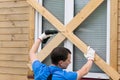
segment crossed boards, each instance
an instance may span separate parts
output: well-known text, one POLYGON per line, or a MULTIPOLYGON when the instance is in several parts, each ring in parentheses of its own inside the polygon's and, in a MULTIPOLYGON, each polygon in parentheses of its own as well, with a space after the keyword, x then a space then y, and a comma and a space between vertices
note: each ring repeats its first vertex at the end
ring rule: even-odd
MULTIPOLYGON (((27 0, 28 3, 34 8, 43 16, 59 31, 62 31, 56 35, 45 47, 41 50, 37 56, 40 61, 43 61, 49 54, 52 50, 53 49, 63 42, 66 38, 70 40, 74 45, 84 53, 88 52, 86 51, 87 49, 87 45, 76 36, 73 32, 90 14, 105 0, 90 0, 90 1, 76 16, 65 26, 55 17, 46 9, 35 0, 27 0)), ((94 63, 100 68, 110 77, 114 80, 119 80, 120 78, 120 77, 119 73, 110 66, 108 64, 107 65, 105 61, 96 54, 95 55, 95 59, 94 63)), ((29 67, 31 67, 30 64, 29 67)))

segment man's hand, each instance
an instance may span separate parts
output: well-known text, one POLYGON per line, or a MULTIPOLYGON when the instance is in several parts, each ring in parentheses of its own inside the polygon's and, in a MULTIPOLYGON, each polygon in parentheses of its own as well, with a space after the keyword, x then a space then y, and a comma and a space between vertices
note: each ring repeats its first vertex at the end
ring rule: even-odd
POLYGON ((44 34, 43 32, 42 35, 39 36, 39 40, 40 38, 42 42, 45 43, 47 42, 50 37, 54 34, 57 34, 59 32, 56 30, 45 30, 44 34))
POLYGON ((83 55, 89 60, 93 60, 94 62, 95 50, 91 48, 89 47, 91 46, 88 46, 87 51, 87 53, 83 55))

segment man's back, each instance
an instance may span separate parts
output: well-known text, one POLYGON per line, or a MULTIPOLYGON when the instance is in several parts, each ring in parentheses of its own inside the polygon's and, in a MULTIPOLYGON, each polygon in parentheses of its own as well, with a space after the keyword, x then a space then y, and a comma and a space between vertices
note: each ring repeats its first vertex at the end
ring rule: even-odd
POLYGON ((67 72, 60 68, 56 66, 50 65, 52 66, 48 66, 44 64, 37 60, 35 61, 34 62, 32 66, 34 72, 34 76, 35 80, 47 80, 47 79, 51 73, 52 75, 52 80, 76 80, 77 76, 77 73, 75 72, 67 72))

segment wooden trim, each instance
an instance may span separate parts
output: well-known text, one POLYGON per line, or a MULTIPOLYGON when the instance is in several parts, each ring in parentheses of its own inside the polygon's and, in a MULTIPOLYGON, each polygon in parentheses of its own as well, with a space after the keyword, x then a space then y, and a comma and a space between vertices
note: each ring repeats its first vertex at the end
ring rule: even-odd
POLYGON ((29 20, 29 42, 30 40, 29 45, 29 51, 32 46, 34 42, 34 37, 35 25, 35 12, 34 8, 30 7, 30 11, 29 20))
MULTIPOLYGON (((30 50, 34 42, 34 38, 35 24, 35 9, 31 7, 30 8, 29 21, 29 50, 30 50)), ((29 80, 32 75, 33 77, 33 73, 30 68, 28 71, 28 76, 27 76, 29 80)))
POLYGON ((111 0, 110 5, 111 3, 110 7, 111 5, 110 9, 111 8, 110 12, 111 10, 110 14, 111 12, 110 19, 111 17, 110 22, 110 64, 113 68, 117 70, 118 65, 117 67, 118 60, 117 57, 118 56, 117 53, 118 53, 117 50, 118 45, 116 44, 118 44, 117 37, 118 39, 117 33, 118 35, 118 0, 111 0))

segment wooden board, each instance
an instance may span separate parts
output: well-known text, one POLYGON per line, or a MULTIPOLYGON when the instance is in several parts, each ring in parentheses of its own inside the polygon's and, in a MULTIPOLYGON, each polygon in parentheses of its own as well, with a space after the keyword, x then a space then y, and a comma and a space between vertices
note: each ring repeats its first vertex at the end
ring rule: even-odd
POLYGON ((28 13, 29 13, 29 11, 28 7, 21 7, 17 8, 0 8, 0 12, 3 12, 1 13, 0 14, 18 14, 25 13, 23 14, 28 13))
POLYGON ((28 69, 26 64, 28 61, 28 57, 29 37, 28 38, 29 32, 29 4, 25 1, 27 0, 0 0, 0 38, 1 36, 0 41, 0 80, 29 80, 27 79, 27 75, 28 69))
POLYGON ((117 42, 118 32, 118 0, 111 0, 111 6, 110 4, 111 8, 110 12, 111 10, 110 14, 111 12, 110 23, 110 56, 111 54, 110 59, 110 64, 113 68, 117 70, 117 65, 118 67, 117 63, 118 61, 117 52, 118 42, 117 44, 118 40, 117 42), (116 5, 116 6, 115 7, 115 5, 116 5))
POLYGON ((18 48, 20 47, 16 48, 5 48, 7 47, 3 48, 0 47, 0 54, 15 54, 13 55, 18 54, 28 54, 28 48, 18 48))
MULTIPOLYGON (((0 8, 10 8, 13 7, 11 8, 16 7, 24 7, 28 6, 28 5, 25 0, 23 1, 13 1, 5 2, 7 1, 1 2, 0 3, 0 8), (7 5, 7 6, 6 7, 6 5, 7 5)), ((0 1, 1 1, 2 0, 0 0, 0 1)))
MULTIPOLYGON (((18 75, 25 75, 23 76, 27 75, 27 73, 28 69, 26 68, 19 68, 7 67, 0 67, 0 72, 1 74, 5 74, 18 75)), ((0 79, 1 79, 1 78, 0 77, 0 79)))
POLYGON ((27 21, 28 19, 28 14, 13 14, 15 15, 11 14, 12 15, 8 14, 2 14, 4 15, 0 15, 0 21, 4 22, 5 21, 20 21, 18 22, 23 21, 27 21))
MULTIPOLYGON (((11 62, 14 61, 17 63, 18 60, 20 63, 26 63, 28 60, 28 55, 26 54, 20 54, 22 55, 18 54, 19 55, 15 54, 17 55, 7 54, 0 54, 0 63, 1 63, 4 62, 5 64, 5 61, 8 63, 11 61, 11 62), (9 62, 7 62, 7 61, 8 61, 9 62)), ((24 64, 23 68, 25 66, 24 64)), ((8 66, 7 64, 5 65, 8 66)), ((1 65, 2 64, 0 64, 0 65, 1 65)), ((12 64, 11 63, 11 65, 12 65, 12 64)))
POLYGON ((20 34, 29 33, 29 29, 27 28, 1 28, 0 30, 0 34, 20 34))
MULTIPOLYGON (((73 43, 75 43, 73 44, 77 46, 75 47, 77 47, 84 53, 86 53, 87 47, 87 45, 77 37, 70 31, 72 31, 78 27, 72 28, 74 29, 70 28, 69 29, 69 30, 63 27, 65 26, 62 26, 62 23, 61 23, 51 14, 44 8, 39 4, 36 2, 32 0, 28 0, 29 5, 30 4, 38 11, 49 21, 51 22, 51 25, 52 23, 55 27, 56 28, 60 31, 63 30, 61 31, 65 31, 61 33, 66 37, 73 43)), ((113 79, 115 80, 119 80, 120 78, 120 77, 119 73, 110 66, 96 54, 95 59, 95 63, 106 73, 113 79)), ((92 5, 93 4, 97 4, 96 9, 98 7, 98 3, 96 2, 99 2, 99 4, 103 2, 103 0, 98 0, 100 1, 96 0, 98 1, 94 0, 90 0, 94 2, 90 3, 92 5)), ((87 8, 86 7, 86 11, 88 9, 91 9, 92 12, 94 7, 89 7, 87 8)), ((76 17, 76 21, 75 22, 80 21, 79 20, 78 21, 76 17)), ((77 25, 81 23, 78 22, 77 24, 77 25)), ((39 58, 40 56, 43 57, 41 55, 43 54, 40 54, 39 58)), ((74 24, 74 20, 72 21, 74 24)), ((69 25, 71 23, 72 24, 70 21, 69 25)), ((85 17, 85 15, 82 16, 85 17)), ((51 47, 50 45, 49 47, 51 47)))
POLYGON ((16 75, 4 74, 0 74, 0 79, 5 80, 28 80, 26 76, 24 75, 16 75))

